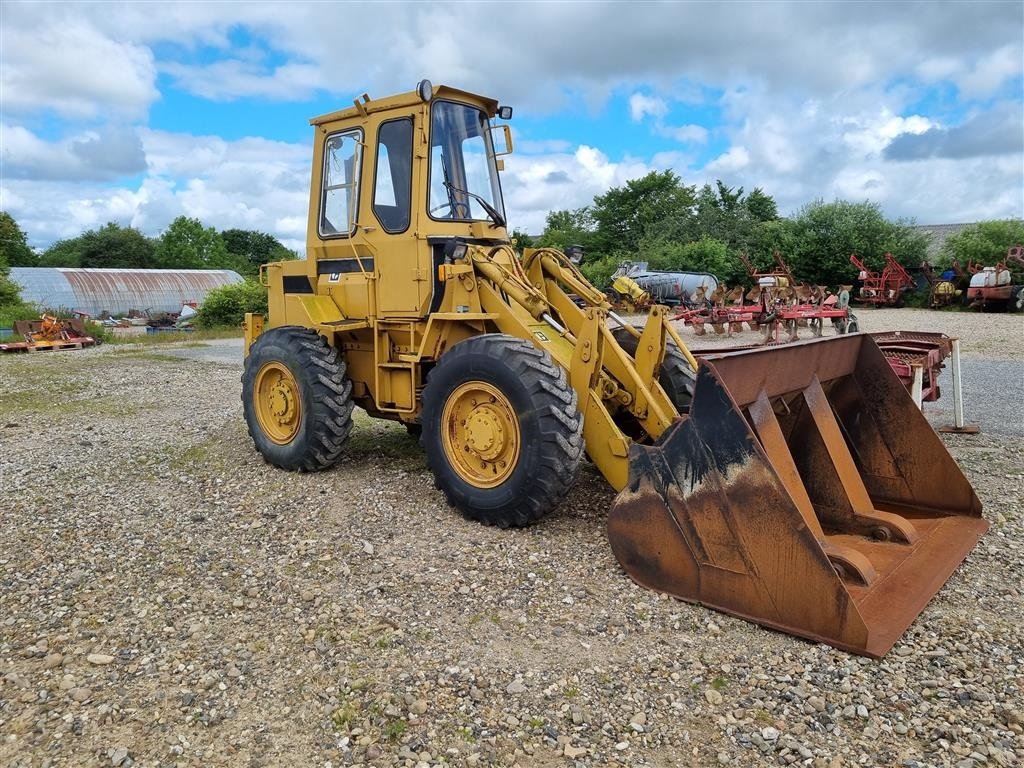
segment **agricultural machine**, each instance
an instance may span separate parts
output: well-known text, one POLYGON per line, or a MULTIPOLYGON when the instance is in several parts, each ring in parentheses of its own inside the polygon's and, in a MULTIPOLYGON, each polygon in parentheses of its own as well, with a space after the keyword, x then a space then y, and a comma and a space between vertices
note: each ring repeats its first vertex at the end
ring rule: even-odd
POLYGON ((694 358, 660 306, 651 306, 641 327, 625 321, 564 253, 547 247, 514 252, 506 226, 499 173, 512 142, 507 124, 492 126, 492 118, 510 119, 512 110, 489 98, 423 81, 411 92, 374 101, 365 95, 351 107, 315 119, 306 259, 266 264, 260 274, 268 288, 269 316, 246 316, 242 405, 250 436, 268 463, 287 470, 322 471, 342 462, 355 407, 405 425, 419 436, 437 486, 455 509, 480 522, 504 527, 531 524, 558 506, 575 483, 584 454, 620 493, 607 516, 610 545, 627 574, 644 586, 857 653, 879 656, 887 652, 987 529, 976 494, 867 334, 694 358))
POLYGON ((610 289, 608 293, 609 301, 617 308, 630 313, 635 313, 649 308, 652 303, 651 295, 628 275, 617 272, 613 275, 610 289))
POLYGON ((623 263, 613 275, 612 287, 619 295, 628 294, 630 290, 638 290, 646 294, 648 301, 667 306, 687 305, 693 303, 695 294, 711 294, 719 286, 716 276, 707 273, 689 272, 669 272, 649 270, 646 262, 623 262, 623 263))
POLYGON ((726 293, 724 285, 720 286, 705 305, 679 309, 674 318, 693 328, 695 335, 704 335, 709 324, 717 334, 731 335, 742 331, 744 323, 752 330, 761 330, 764 343, 779 342, 784 331, 787 341, 797 341, 799 328, 809 327, 813 337, 822 337, 825 320, 830 321, 839 333, 856 332, 858 328, 856 319, 849 310, 848 294, 843 298, 829 294, 823 286, 806 286, 796 281, 790 268, 779 252, 773 254, 775 269, 767 272, 758 271, 745 252, 739 256, 755 286, 745 294, 739 286, 726 293), (744 299, 750 299, 754 303, 746 304, 744 299))
POLYGON ((13 326, 14 333, 22 337, 23 341, 0 344, 0 352, 32 352, 80 349, 98 344, 97 339, 89 335, 81 318, 62 319, 44 313, 38 321, 14 321, 13 326))
POLYGON ((858 277, 862 284, 857 297, 860 302, 878 307, 885 306, 898 306, 901 302, 903 293, 913 288, 915 284, 913 278, 901 264, 889 253, 885 253, 885 265, 881 273, 871 272, 855 254, 850 254, 850 261, 859 272, 858 277))
POLYGON ((1012 268, 1024 267, 1024 247, 1019 245, 1009 248, 1005 258, 993 267, 986 267, 974 263, 967 265, 971 276, 967 296, 972 306, 982 310, 989 309, 1019 311, 1024 308, 1024 286, 1013 283, 1012 268))
POLYGON ((940 308, 951 305, 964 294, 959 286, 965 276, 958 260, 954 259, 950 268, 938 274, 928 261, 923 261, 920 268, 929 286, 929 295, 928 304, 930 308, 940 308))

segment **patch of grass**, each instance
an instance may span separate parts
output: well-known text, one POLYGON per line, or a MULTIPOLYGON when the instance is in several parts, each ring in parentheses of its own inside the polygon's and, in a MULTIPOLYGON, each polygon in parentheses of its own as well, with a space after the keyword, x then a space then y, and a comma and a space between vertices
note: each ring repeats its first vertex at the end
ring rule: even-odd
POLYGON ((711 683, 711 687, 716 690, 720 691, 728 687, 728 679, 723 677, 719 676, 713 679, 711 683))
POLYGON ((535 729, 541 728, 544 724, 544 720, 536 717, 532 717, 529 721, 529 727, 535 729))
POLYGON ((473 743, 476 741, 476 737, 471 729, 465 726, 460 726, 457 730, 458 737, 468 743, 473 743))
POLYGON ((198 346, 198 342, 205 340, 236 338, 242 338, 243 332, 241 328, 233 327, 218 327, 206 329, 198 329, 190 332, 180 331, 171 331, 151 333, 129 334, 115 334, 109 343, 113 345, 147 345, 145 346, 168 344, 180 342, 189 342, 189 346, 198 346))
POLYGON ((357 716, 359 712, 358 706, 355 702, 347 701, 332 712, 330 718, 333 726, 336 731, 343 731, 348 730, 351 723, 357 716))
POLYGON ((30 389, 22 389, 0 393, 0 413, 32 413, 58 416, 67 414, 86 415, 120 415, 137 412, 141 407, 131 404, 126 404, 123 399, 111 396, 85 399, 68 399, 68 395, 74 395, 83 388, 70 383, 56 388, 46 387, 30 389))
POLYGON ((774 721, 770 713, 763 709, 757 709, 754 714, 753 719, 756 723, 768 725, 774 722, 774 721))
POLYGON ((384 732, 386 737, 390 742, 395 743, 399 742, 405 733, 407 728, 407 723, 403 720, 392 720, 385 728, 384 732))
POLYGON ((569 699, 576 699, 579 695, 579 691, 577 687, 573 686, 568 686, 564 692, 564 696, 569 699))

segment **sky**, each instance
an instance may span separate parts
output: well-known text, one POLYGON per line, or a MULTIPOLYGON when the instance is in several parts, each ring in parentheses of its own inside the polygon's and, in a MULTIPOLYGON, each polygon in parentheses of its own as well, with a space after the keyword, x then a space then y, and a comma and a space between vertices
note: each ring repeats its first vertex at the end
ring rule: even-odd
POLYGON ((5 0, 0 7, 0 206, 18 220, 36 248, 114 221, 156 236, 178 215, 194 216, 219 229, 237 227, 270 232, 294 249, 304 250, 312 133, 308 118, 344 107, 364 92, 376 97, 412 90, 421 78, 484 94, 514 107, 514 151, 502 180, 510 226, 533 234, 542 231, 547 211, 588 205, 596 194, 654 170, 672 169, 689 185, 721 180, 732 187, 763 188, 788 216, 815 199, 873 200, 889 215, 929 224, 1024 216, 1024 2, 782 2, 286 3, 263 2, 27 3, 5 0))

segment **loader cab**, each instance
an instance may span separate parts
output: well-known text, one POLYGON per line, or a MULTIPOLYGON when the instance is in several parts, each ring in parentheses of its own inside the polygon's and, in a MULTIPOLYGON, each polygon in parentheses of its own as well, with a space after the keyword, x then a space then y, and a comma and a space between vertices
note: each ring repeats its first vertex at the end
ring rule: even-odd
POLYGON ((511 110, 492 99, 423 81, 411 92, 373 101, 364 95, 352 107, 311 120, 315 132, 307 239, 307 270, 313 294, 328 294, 348 317, 424 318, 439 301, 443 292, 436 273, 444 258, 444 246, 454 238, 484 244, 509 242, 499 173, 503 168, 502 156, 512 151, 508 125, 491 126, 493 117, 511 118, 511 110))

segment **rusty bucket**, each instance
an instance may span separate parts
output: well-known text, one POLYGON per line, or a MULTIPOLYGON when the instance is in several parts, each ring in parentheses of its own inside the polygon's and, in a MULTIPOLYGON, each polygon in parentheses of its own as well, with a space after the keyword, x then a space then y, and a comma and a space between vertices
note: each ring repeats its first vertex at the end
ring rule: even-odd
POLYGON ((612 550, 628 574, 639 584, 764 625, 860 654, 881 657, 891 648, 988 529, 973 489, 869 336, 859 335, 702 357, 690 414, 672 426, 656 446, 633 445, 630 457, 630 479, 609 513, 608 529, 612 550))

